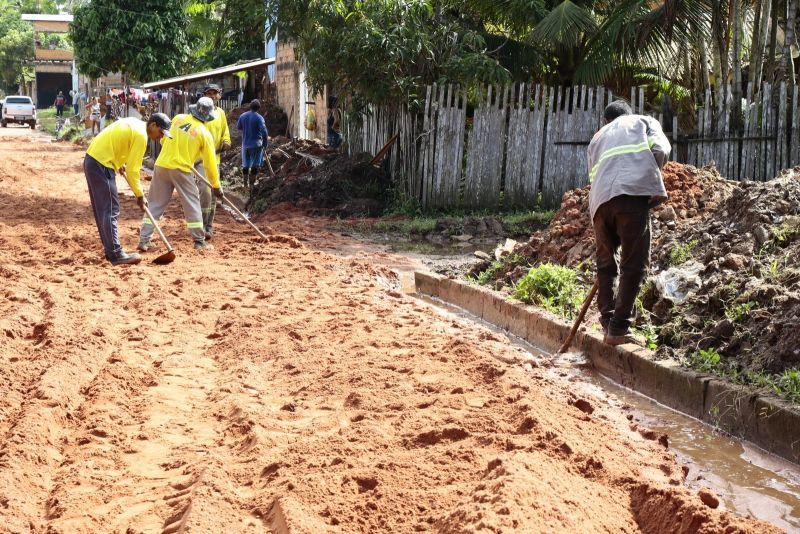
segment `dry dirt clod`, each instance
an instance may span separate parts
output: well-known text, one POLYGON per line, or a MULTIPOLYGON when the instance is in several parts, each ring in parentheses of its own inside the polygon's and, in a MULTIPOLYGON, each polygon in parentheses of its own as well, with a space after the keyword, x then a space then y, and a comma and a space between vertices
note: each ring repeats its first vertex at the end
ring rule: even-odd
POLYGON ((717 509, 720 503, 719 499, 710 489, 704 488, 698 491, 698 495, 703 503, 707 506, 712 509, 717 509))

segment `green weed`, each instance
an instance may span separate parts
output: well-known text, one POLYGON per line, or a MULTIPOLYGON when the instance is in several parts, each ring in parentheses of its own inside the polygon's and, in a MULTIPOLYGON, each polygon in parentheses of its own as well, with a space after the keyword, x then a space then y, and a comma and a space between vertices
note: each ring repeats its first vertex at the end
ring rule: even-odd
POLYGON ((698 240, 692 240, 684 244, 676 244, 670 252, 669 259, 669 266, 676 266, 681 265, 691 259, 692 259, 694 250, 698 244, 698 240))
POLYGON ((519 254, 509 254, 502 257, 498 260, 493 260, 487 269, 479 273, 477 277, 472 278, 473 281, 481 285, 487 285, 493 280, 496 274, 508 264, 520 263, 523 259, 519 254))
POLYGON ((791 369, 786 371, 777 379, 778 394, 795 403, 800 403, 800 369, 791 369))
POLYGON ((650 323, 644 323, 646 324, 631 328, 632 332, 644 338, 646 347, 651 350, 656 350, 658 347, 658 328, 650 323))
POLYGON ((721 356, 717 350, 713 348, 703 349, 696 352, 689 357, 689 366, 700 372, 724 375, 721 363, 721 356))
POLYGON ((569 318, 573 318, 581 305, 585 295, 585 290, 578 281, 577 273, 573 270, 559 265, 545 263, 532 268, 514 287, 514 297, 523 302, 536 304, 556 314, 569 318))
POLYGON ((729 308, 725 308, 725 316, 733 322, 741 322, 745 320, 756 306, 756 302, 748 302, 744 303, 736 304, 729 308))

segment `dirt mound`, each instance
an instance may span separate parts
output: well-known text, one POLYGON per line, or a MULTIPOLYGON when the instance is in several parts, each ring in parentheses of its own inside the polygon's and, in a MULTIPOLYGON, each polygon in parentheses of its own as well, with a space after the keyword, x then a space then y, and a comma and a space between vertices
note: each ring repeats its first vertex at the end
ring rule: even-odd
POLYGON ((800 253, 800 173, 792 171, 767 183, 745 182, 737 185, 726 200, 695 224, 681 225, 675 232, 663 236, 654 247, 654 264, 663 270, 678 263, 676 251, 686 251, 687 262, 699 262, 701 287, 681 304, 661 295, 655 285, 649 284, 643 296, 645 307, 653 311, 652 322, 660 327, 660 341, 665 355, 680 355, 687 348, 713 350, 734 366, 732 371, 777 372, 800 365, 800 270, 796 264, 800 253))
MULTIPOLYGON (((593 259, 595 250, 594 235, 589 215, 588 201, 590 186, 564 193, 560 209, 556 213, 548 228, 534 234, 513 252, 526 260, 521 264, 552 262, 574 267, 593 259)), ((723 181, 714 167, 697 169, 669 161, 662 174, 670 198, 653 212, 653 240, 657 241, 663 232, 674 229, 683 221, 695 218, 704 211, 714 209, 722 199, 728 195, 733 187, 732 182, 723 181)), ((514 282, 524 275, 526 269, 516 269, 521 262, 511 262, 493 278, 506 282, 514 282)), ((484 270, 488 265, 479 265, 475 271, 484 270)))
POLYGON ((352 157, 341 155, 329 149, 319 141, 303 141, 268 148, 268 156, 275 174, 262 176, 250 196, 247 207, 256 214, 278 204, 289 202, 317 214, 336 216, 377 216, 383 212, 388 201, 387 192, 390 187, 388 176, 378 167, 370 164, 371 156, 367 153, 352 157))
MULTIPOLYGON (((262 107, 261 113, 265 120, 267 129, 270 136, 286 135, 288 121, 288 117, 283 108, 273 105, 269 105, 265 111, 262 107)), ((229 158, 238 155, 241 147, 241 132, 236 128, 236 124, 240 116, 249 110, 249 104, 245 106, 235 108, 226 114, 232 143, 232 149, 224 153, 229 158)))
MULTIPOLYGON (((723 179, 713 167, 699 169, 671 162, 664 168, 664 180, 670 199, 652 212, 652 276, 643 288, 642 301, 646 315, 637 319, 640 327, 649 322, 659 329, 658 343, 661 355, 686 359, 698 350, 712 350, 724 359, 721 364, 732 372, 753 371, 779 372, 800 365, 800 273, 796 266, 796 258, 800 256, 800 168, 769 182, 735 182, 723 179), (655 283, 659 276, 685 275, 693 270, 698 277, 692 277, 700 287, 686 299, 663 295, 663 284, 655 283)), ((513 251, 514 257, 493 275, 492 281, 496 286, 516 283, 526 272, 530 265, 551 262, 594 271, 594 235, 588 215, 588 197, 590 186, 567 192, 549 228, 537 233, 513 251)), ((473 276, 489 267, 485 262, 473 269, 473 276)))

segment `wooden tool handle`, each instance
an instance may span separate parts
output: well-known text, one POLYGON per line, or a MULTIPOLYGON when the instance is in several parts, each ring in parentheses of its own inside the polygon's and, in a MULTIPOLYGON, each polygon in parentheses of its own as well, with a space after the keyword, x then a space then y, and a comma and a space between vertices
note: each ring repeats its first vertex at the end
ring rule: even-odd
POLYGON ((588 309, 591 304, 598 289, 599 283, 598 279, 596 279, 590 291, 585 300, 579 313, 567 338, 557 353, 566 353, 569 349, 586 314, 588 309))

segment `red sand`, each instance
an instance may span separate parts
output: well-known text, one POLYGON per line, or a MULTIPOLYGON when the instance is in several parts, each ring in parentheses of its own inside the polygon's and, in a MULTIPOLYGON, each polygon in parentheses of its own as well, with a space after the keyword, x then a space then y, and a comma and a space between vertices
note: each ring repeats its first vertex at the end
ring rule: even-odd
MULTIPOLYGON (((179 257, 172 265, 113 268, 103 262, 76 147, 39 143, 35 132, 9 127, 0 138, 0 272, 4 276, 0 320, 0 531, 17 533, 154 532, 649 532, 776 532, 771 526, 708 508, 682 485, 683 472, 669 451, 632 429, 619 410, 590 397, 593 411, 575 400, 571 385, 522 368, 517 350, 502 336, 451 318, 381 282, 393 278, 376 254, 346 260, 313 249, 315 243, 330 244, 326 236, 312 236, 300 217, 262 221, 297 237, 258 242, 247 228, 220 211, 213 251, 193 252, 176 200, 164 225, 179 257)), ((134 247, 140 216, 131 197, 124 197, 120 228, 124 245, 134 247)))

